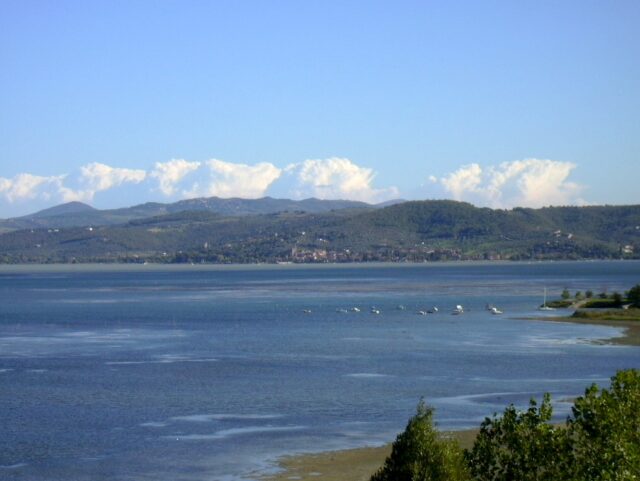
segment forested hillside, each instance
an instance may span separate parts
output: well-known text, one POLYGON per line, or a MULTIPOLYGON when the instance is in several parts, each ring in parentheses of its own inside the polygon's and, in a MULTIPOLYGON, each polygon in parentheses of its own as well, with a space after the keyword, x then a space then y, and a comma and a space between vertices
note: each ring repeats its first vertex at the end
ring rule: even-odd
POLYGON ((555 207, 539 209, 492 210, 454 201, 416 201, 392 205, 384 208, 352 208, 313 213, 298 210, 256 215, 224 215, 204 209, 183 211, 136 219, 116 225, 86 225, 75 227, 54 227, 17 230, 0 235, 0 260, 5 263, 28 262, 212 262, 220 263, 277 262, 432 261, 442 260, 485 259, 492 260, 630 258, 640 258, 640 206, 555 207))

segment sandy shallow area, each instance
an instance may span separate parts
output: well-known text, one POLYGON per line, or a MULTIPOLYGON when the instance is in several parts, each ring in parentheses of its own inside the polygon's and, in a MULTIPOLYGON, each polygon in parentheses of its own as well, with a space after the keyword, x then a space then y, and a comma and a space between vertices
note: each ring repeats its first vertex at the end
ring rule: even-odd
POLYGON ((589 319, 569 317, 553 317, 551 318, 535 318, 534 320, 553 322, 565 322, 581 324, 599 325, 612 327, 623 328, 624 332, 622 336, 608 339, 603 339, 599 342, 612 344, 640 346, 640 321, 628 320, 609 320, 589 319))
MULTIPOLYGON (((310 480, 335 481, 368 481, 373 474, 380 468, 391 451, 391 443, 385 446, 372 448, 363 448, 287 457, 280 459, 278 464, 282 471, 277 474, 264 477, 260 481, 306 481, 310 480)), ((474 430, 446 432, 442 436, 450 436, 458 439, 461 445, 466 448, 470 448, 479 430, 474 430)))

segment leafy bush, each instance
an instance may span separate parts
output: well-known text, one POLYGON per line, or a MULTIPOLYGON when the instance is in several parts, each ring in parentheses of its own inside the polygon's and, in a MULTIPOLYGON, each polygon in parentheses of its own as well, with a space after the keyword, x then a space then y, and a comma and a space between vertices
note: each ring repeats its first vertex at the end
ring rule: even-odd
POLYGON ((629 290, 627 294, 627 298, 630 303, 635 307, 636 307, 640 308, 640 284, 637 284, 629 290))
POLYGON ((547 422, 551 419, 552 411, 549 394, 545 394, 541 406, 537 407, 536 401, 532 399, 528 411, 520 412, 512 405, 507 408, 501 417, 486 418, 482 424, 472 450, 465 454, 473 479, 484 481, 510 481, 517 480, 522 481, 547 479, 552 480, 562 479, 563 465, 557 454, 563 449, 562 433, 547 422))
POLYGON ((370 481, 426 481, 431 480, 530 481, 636 481, 640 480, 640 377, 640 371, 633 369, 619 372, 613 376, 610 389, 600 389, 595 384, 586 389, 585 394, 577 399, 565 426, 548 424, 552 416, 550 394, 545 394, 540 406, 532 399, 527 411, 519 411, 511 404, 502 415, 485 419, 471 450, 463 452, 457 442, 440 438, 433 424, 433 409, 428 407, 421 401, 414 416, 393 444, 392 452, 381 469, 372 477, 370 481))
POLYGON ((404 432, 398 435, 392 447, 392 452, 381 469, 371 477, 371 481, 460 481, 470 479, 464 463, 463 451, 455 440, 441 438, 433 425, 433 408, 429 407, 421 400, 417 407, 416 415, 410 419, 404 432))
POLYGON ((572 479, 630 481, 640 479, 640 371, 636 370, 619 371, 613 378, 610 389, 600 389, 594 384, 585 391, 585 395, 577 399, 572 409, 573 417, 568 420, 566 433, 571 450, 569 457, 572 479))

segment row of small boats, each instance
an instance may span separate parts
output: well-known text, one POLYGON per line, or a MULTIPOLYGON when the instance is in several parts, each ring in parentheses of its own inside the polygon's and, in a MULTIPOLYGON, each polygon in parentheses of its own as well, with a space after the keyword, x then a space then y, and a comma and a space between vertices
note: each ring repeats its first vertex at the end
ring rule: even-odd
MULTIPOLYGON (((435 314, 439 312, 438 307, 434 306, 427 310, 418 310, 416 314, 425 316, 429 314, 435 314)), ((349 309, 343 308, 337 308, 336 313, 360 313, 361 309, 357 307, 353 307, 349 309)), ((460 315, 465 312, 462 305, 456 305, 450 314, 456 315, 460 315)), ((503 314, 503 311, 494 306, 487 305, 487 310, 495 315, 503 314)), ((373 305, 370 309, 370 313, 378 315, 381 314, 381 310, 373 305)), ((401 305, 397 306, 397 310, 406 310, 406 306, 401 305)), ((303 313, 308 314, 312 313, 311 309, 303 309, 303 313)))

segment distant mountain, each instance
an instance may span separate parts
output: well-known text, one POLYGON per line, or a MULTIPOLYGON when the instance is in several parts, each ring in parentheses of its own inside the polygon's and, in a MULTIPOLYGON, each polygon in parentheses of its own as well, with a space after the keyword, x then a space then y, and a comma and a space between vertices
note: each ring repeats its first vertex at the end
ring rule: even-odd
MULTIPOLYGON (((305 212, 299 209, 261 214, 237 216, 222 215, 206 208, 181 211, 134 219, 120 225, 23 230, 0 234, 0 262, 211 262, 215 263, 408 261, 417 262, 444 260, 502 259, 509 260, 640 258, 640 205, 622 206, 558 207, 536 209, 494 210, 456 201, 412 201, 378 209, 370 208, 339 209, 316 213, 305 212)), ((146 204, 137 208, 145 212, 167 209, 161 204, 146 204)))
POLYGON ((84 214, 96 212, 96 209, 84 203, 73 201, 75 202, 70 202, 42 210, 34 214, 28 216, 24 216, 23 219, 30 218, 34 219, 43 218, 47 218, 67 215, 84 214))
POLYGON ((319 213, 342 209, 361 209, 374 208, 374 206, 362 202, 342 200, 324 200, 312 198, 302 200, 276 199, 269 197, 258 199, 223 198, 211 197, 185 200, 167 204, 151 202, 125 208, 105 210, 100 210, 79 202, 71 202, 50 208, 25 216, 0 221, 0 232, 24 229, 51 228, 62 228, 88 226, 101 226, 116 225, 139 219, 187 211, 206 211, 226 216, 242 216, 275 213, 289 211, 298 211, 310 213, 319 213))

